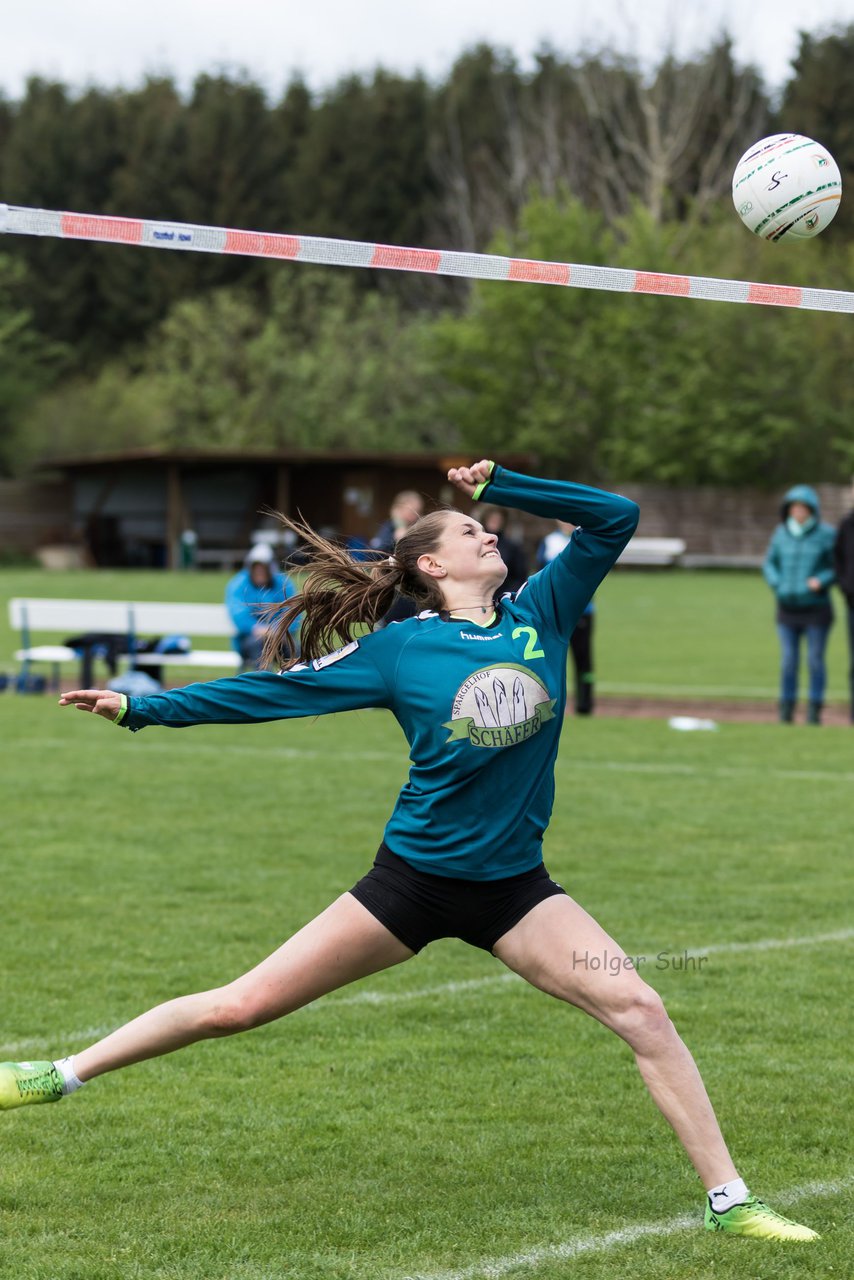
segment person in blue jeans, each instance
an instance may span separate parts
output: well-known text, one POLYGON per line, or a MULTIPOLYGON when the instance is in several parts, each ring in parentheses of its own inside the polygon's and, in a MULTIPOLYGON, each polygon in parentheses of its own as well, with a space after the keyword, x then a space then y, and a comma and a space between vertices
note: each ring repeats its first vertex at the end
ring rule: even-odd
POLYGON ((835 579, 833 553, 835 532, 832 526, 821 522, 818 496, 810 486, 801 484, 789 489, 781 503, 781 521, 771 538, 763 567, 763 574, 777 601, 776 621, 781 650, 781 667, 779 717, 785 724, 793 721, 797 701, 802 640, 806 639, 809 684, 807 722, 814 725, 820 724, 826 684, 825 652, 833 617, 830 588, 835 579))

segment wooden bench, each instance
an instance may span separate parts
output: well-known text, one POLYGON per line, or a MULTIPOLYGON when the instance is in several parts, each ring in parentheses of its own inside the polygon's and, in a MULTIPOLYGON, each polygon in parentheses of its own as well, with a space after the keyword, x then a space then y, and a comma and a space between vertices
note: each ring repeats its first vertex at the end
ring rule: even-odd
MULTIPOLYGON (((134 667, 240 668, 241 657, 234 649, 193 649, 188 653, 135 652, 135 642, 143 636, 233 637, 234 626, 224 605, 216 604, 67 599, 15 598, 9 601, 9 622, 21 635, 21 646, 13 656, 23 664, 22 675, 28 675, 30 663, 48 663, 53 668, 53 683, 58 686, 60 666, 64 663, 82 660, 79 652, 64 644, 33 644, 32 637, 36 632, 98 633, 120 637, 126 644, 117 654, 119 660, 134 667)), ((91 656, 83 655, 81 671, 91 672, 91 656)))
POLYGON ((683 539, 671 537, 636 537, 630 540, 617 563, 626 566, 662 567, 676 565, 686 550, 686 544, 683 539))

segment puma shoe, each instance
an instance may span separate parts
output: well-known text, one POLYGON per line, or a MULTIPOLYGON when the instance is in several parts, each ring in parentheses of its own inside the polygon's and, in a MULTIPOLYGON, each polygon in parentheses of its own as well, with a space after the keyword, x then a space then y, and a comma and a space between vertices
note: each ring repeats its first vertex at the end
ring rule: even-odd
POLYGON ((808 1241, 820 1239, 819 1235, 812 1229, 794 1222, 778 1214, 753 1195, 749 1195, 745 1201, 724 1211, 713 1210, 707 1201, 705 1212, 705 1226, 707 1230, 727 1232, 750 1237, 782 1241, 808 1241))

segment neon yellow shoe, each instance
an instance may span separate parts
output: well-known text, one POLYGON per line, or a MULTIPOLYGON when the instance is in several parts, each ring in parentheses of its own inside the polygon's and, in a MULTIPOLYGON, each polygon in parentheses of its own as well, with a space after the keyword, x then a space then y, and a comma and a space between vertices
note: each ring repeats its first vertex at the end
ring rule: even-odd
POLYGON ((51 1061, 42 1062, 0 1063, 0 1110, 11 1109, 26 1105, 58 1101, 63 1095, 63 1079, 51 1061))
POLYGON ((798 1241, 803 1242, 821 1239, 818 1233, 807 1227, 792 1221, 778 1214, 753 1195, 749 1195, 745 1201, 722 1212, 712 1210, 707 1200, 705 1212, 705 1226, 707 1230, 727 1232, 748 1237, 782 1241, 798 1241))

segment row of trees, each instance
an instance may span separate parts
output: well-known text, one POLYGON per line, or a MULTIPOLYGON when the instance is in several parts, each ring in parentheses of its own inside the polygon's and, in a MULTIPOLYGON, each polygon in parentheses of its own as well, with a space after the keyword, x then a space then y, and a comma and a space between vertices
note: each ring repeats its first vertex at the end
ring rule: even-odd
MULTIPOLYGON (((651 478, 678 482, 775 483, 795 473, 831 477, 853 465, 844 338, 849 318, 528 286, 477 285, 389 273, 346 272, 228 257, 167 254, 21 238, 0 252, 0 468, 17 469, 46 454, 134 444, 532 448, 551 464, 597 480, 651 478)), ((725 39, 688 64, 668 58, 648 77, 629 60, 601 55, 571 61, 545 50, 525 75, 508 55, 482 46, 463 56, 439 85, 379 72, 369 80, 349 78, 316 99, 296 80, 273 105, 250 80, 202 76, 186 101, 169 80, 151 80, 135 91, 90 90, 76 96, 60 85, 33 80, 20 103, 0 103, 0 191, 7 202, 415 244, 426 244, 669 271, 854 288, 846 231, 854 222, 845 204, 825 240, 794 248, 772 249, 743 232, 728 202, 733 162, 748 143, 778 128, 810 133, 831 147, 847 178, 854 173, 854 86, 848 73, 854 45, 853 27, 822 38, 803 37, 791 80, 775 106, 754 70, 737 66, 725 39)))

